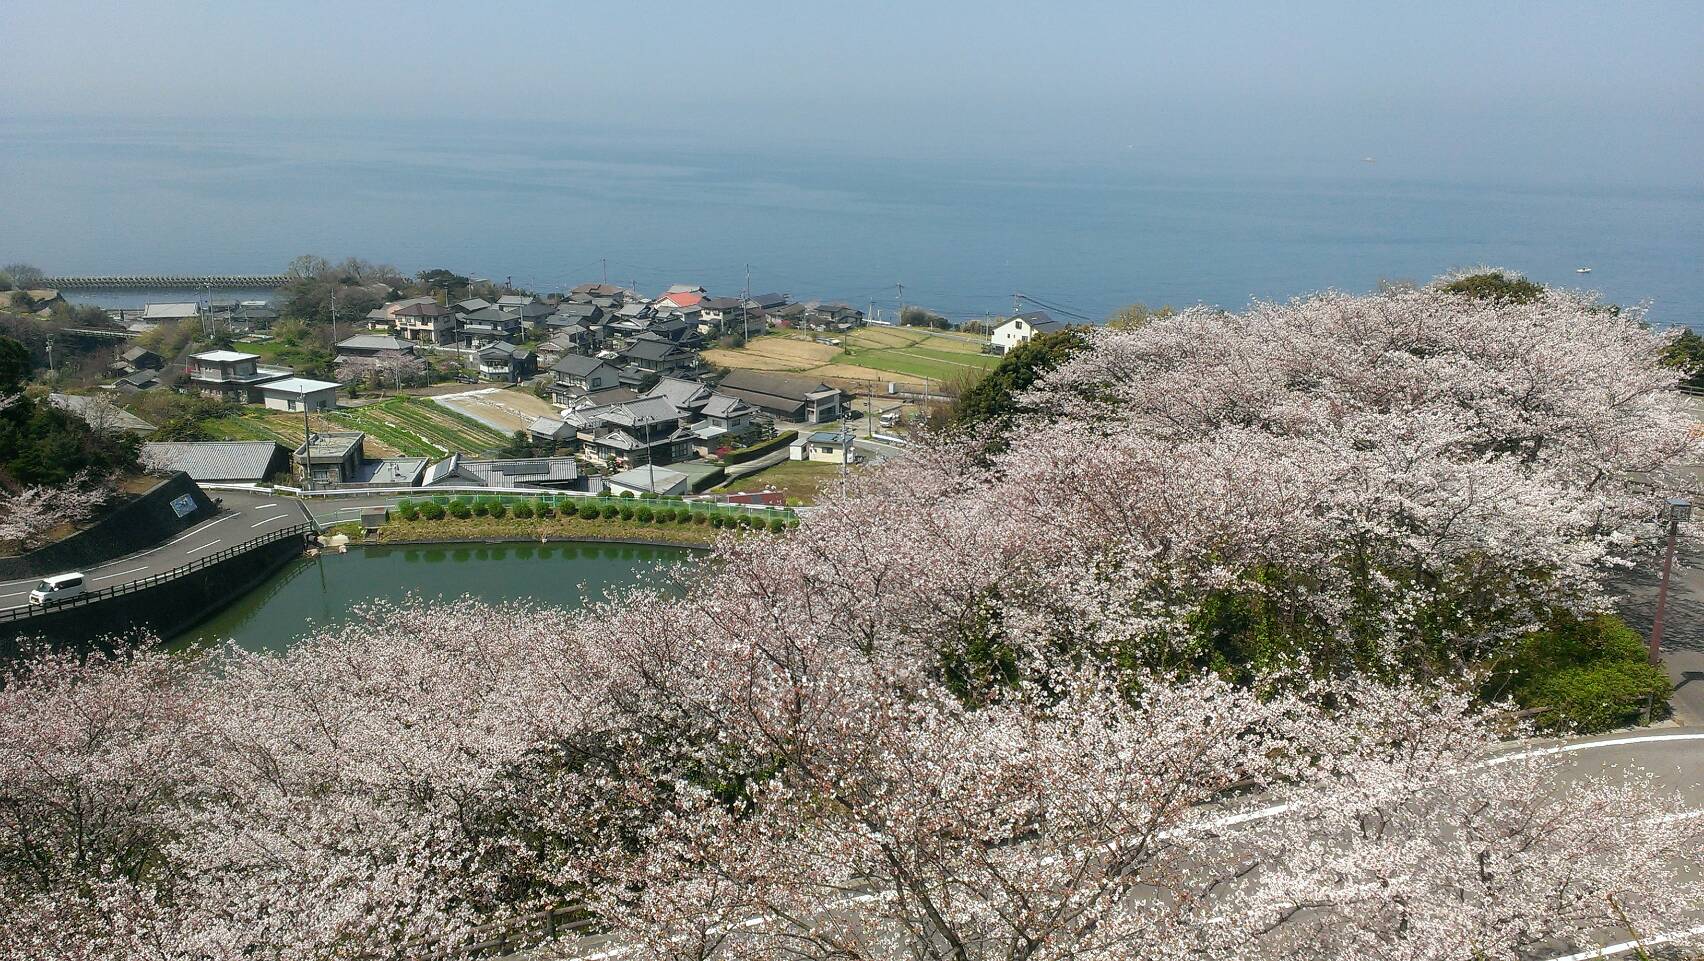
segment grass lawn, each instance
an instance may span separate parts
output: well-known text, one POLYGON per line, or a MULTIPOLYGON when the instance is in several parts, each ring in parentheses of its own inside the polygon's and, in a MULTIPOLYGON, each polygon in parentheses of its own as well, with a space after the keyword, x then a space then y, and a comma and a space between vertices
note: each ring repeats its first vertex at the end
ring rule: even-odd
POLYGON ((737 493, 754 492, 772 488, 785 493, 788 503, 808 504, 814 502, 822 490, 837 483, 842 465, 832 463, 788 460, 736 480, 717 491, 723 493, 737 493))

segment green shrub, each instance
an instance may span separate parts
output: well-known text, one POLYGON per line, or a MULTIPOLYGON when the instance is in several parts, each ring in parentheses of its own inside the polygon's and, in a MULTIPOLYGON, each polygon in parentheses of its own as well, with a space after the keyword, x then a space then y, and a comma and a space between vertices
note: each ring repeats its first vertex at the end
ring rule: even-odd
POLYGON ((489 504, 483 500, 477 500, 473 502, 471 509, 473 515, 479 517, 484 517, 488 515, 489 511, 489 504))
POLYGON ((579 518, 586 520, 596 520, 600 515, 600 511, 597 505, 588 501, 580 504, 577 509, 577 514, 579 518))
POLYGON ((522 502, 515 505, 512 512, 515 518, 524 520, 533 518, 535 514, 534 507, 528 502, 522 502))
POLYGON ((1489 697, 1510 696, 1520 707, 1541 711, 1535 722, 1545 731, 1590 733, 1631 723, 1641 715, 1647 702, 1660 708, 1673 691, 1664 671, 1648 663, 1644 639, 1621 619, 1608 614, 1585 618, 1559 615, 1545 629, 1526 635, 1511 654, 1493 667, 1486 692, 1489 697))
POLYGON ((623 491, 618 495, 622 498, 634 498, 634 495, 632 491, 623 491))
POLYGON ((708 512, 696 511, 691 513, 691 520, 694 525, 705 525, 710 523, 711 516, 708 512))
POLYGON ((557 512, 553 503, 541 500, 537 504, 535 510, 539 518, 551 518, 555 516, 557 512))
POLYGON ((656 515, 654 511, 648 506, 640 506, 635 513, 635 518, 642 523, 650 523, 656 515))
POLYGON ((602 517, 606 519, 614 519, 620 514, 620 509, 616 504, 604 504, 601 510, 602 517))
POLYGON ((1533 706, 1546 709, 1536 719, 1539 726, 1546 731, 1588 733, 1601 731, 1634 723, 1644 712, 1647 701, 1654 706, 1664 705, 1672 692, 1672 686, 1662 668, 1642 661, 1606 661, 1588 665, 1563 669, 1532 685, 1533 706))
POLYGON ((768 530, 773 533, 781 533, 785 528, 784 521, 780 518, 771 518, 768 522, 768 530))
POLYGON ((398 503, 398 514, 406 521, 414 521, 418 519, 420 515, 420 508, 410 501, 405 500, 398 503))
POLYGON ((503 501, 496 501, 489 506, 489 515, 493 518, 503 518, 508 512, 508 507, 503 501))
POLYGON ((421 515, 427 519, 433 521, 440 520, 446 516, 446 510, 443 505, 434 501, 423 504, 419 510, 421 515))
POLYGON ((468 519, 474 515, 474 510, 472 506, 464 501, 453 501, 448 509, 449 515, 457 519, 468 519))
POLYGON ((701 515, 685 507, 676 510, 675 515, 676 522, 683 525, 694 523, 696 517, 701 515))
POLYGON ((656 521, 659 523, 669 523, 674 521, 676 510, 671 507, 663 507, 656 510, 656 521))
POLYGON ((709 523, 710 523, 712 527, 719 529, 725 527, 725 518, 719 513, 711 516, 709 523))
POLYGON ((622 505, 619 509, 619 515, 621 520, 632 520, 634 516, 634 508, 629 505, 622 505))

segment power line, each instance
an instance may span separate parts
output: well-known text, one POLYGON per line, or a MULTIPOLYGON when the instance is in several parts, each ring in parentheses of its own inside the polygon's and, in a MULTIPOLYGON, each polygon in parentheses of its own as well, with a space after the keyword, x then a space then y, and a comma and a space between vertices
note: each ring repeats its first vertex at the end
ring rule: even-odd
POLYGON ((1082 313, 1054 304, 1046 302, 1021 292, 1014 292, 1014 301, 1021 300, 1033 304, 1046 310, 1060 314, 1089 323, 1096 323, 1094 319, 1082 313))

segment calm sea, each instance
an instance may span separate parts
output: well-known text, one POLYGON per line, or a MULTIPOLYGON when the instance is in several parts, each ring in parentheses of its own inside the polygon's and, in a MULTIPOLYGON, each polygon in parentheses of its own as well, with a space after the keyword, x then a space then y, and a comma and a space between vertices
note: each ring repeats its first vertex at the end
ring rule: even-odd
POLYGON ((1128 302, 1236 305, 1331 287, 1365 291, 1384 279, 1424 279, 1454 268, 1486 263, 1514 268, 1544 282, 1593 287, 1616 303, 1651 302, 1656 322, 1704 322, 1704 187, 1525 186, 1499 182, 1493 171, 1480 183, 1438 183, 1390 158, 1348 158, 1308 177, 1169 173, 1073 160, 1021 164, 981 155, 954 162, 889 160, 803 150, 784 143, 680 131, 629 137, 519 127, 120 123, 4 121, 0 131, 0 262, 25 261, 57 273, 277 272, 301 252, 384 261, 411 271, 438 266, 546 290, 601 278, 651 289, 688 281, 733 294, 750 266, 752 287, 893 310, 901 298, 961 318, 1011 311, 1013 291, 1094 319, 1128 302))

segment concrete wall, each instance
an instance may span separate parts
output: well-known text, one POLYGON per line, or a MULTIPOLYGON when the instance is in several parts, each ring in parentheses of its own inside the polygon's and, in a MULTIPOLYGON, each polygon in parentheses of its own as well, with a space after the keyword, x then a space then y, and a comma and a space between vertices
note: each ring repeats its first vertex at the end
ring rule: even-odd
POLYGON ((212 517, 216 511, 213 502, 187 474, 178 472, 147 492, 114 510, 93 526, 61 541, 27 554, 0 558, 0 580, 11 580, 77 570, 153 547, 181 531, 212 517), (194 508, 180 517, 171 502, 186 496, 194 508))
POLYGON ((86 650, 106 647, 105 640, 142 632, 166 639, 190 628, 248 592, 273 573, 302 554, 305 540, 293 537, 266 544, 222 562, 150 588, 75 607, 64 608, 30 618, 0 623, 0 663, 16 658, 24 649, 39 643, 58 649, 86 650))

